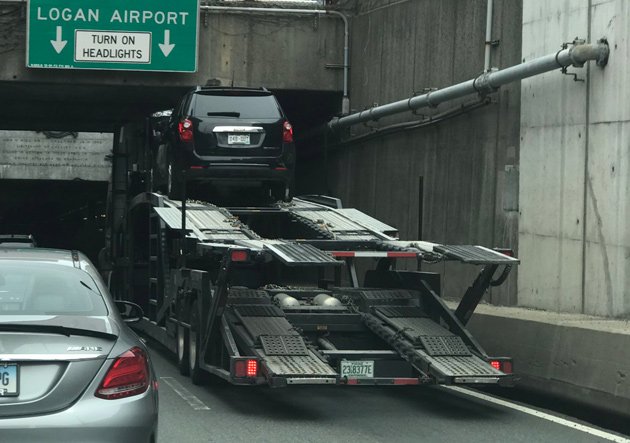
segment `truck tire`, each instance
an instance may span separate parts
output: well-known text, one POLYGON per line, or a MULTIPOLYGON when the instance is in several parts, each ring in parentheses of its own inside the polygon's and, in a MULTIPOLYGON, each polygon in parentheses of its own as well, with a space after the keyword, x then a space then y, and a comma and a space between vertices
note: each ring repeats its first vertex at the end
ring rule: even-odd
POLYGON ((198 301, 195 301, 192 306, 191 317, 190 321, 191 325, 188 338, 188 350, 189 370, 192 383, 196 385, 201 385, 205 383, 207 379, 207 374, 200 366, 201 342, 200 343, 201 338, 199 332, 200 328, 199 326, 198 301))
POLYGON ((188 376, 190 373, 189 346, 189 330, 182 325, 178 325, 177 328, 176 344, 177 350, 177 354, 178 368, 181 375, 188 376))

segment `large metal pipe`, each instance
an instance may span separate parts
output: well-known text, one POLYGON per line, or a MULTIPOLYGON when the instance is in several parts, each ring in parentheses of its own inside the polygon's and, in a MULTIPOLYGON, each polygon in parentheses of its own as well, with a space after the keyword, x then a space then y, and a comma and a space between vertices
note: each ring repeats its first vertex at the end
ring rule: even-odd
POLYGON ((384 105, 371 108, 367 110, 332 120, 328 123, 329 129, 336 129, 378 119, 395 114, 415 110, 426 107, 435 107, 441 103, 476 93, 483 94, 493 92, 501 86, 514 81, 519 80, 567 66, 581 67, 588 61, 595 60, 599 66, 605 66, 608 60, 609 50, 607 42, 601 40, 595 44, 578 44, 551 54, 502 70, 484 73, 473 79, 424 94, 384 105))
POLYGON ((342 114, 348 114, 350 109, 349 94, 349 84, 348 80, 349 76, 349 23, 347 17, 339 11, 322 9, 306 9, 284 8, 245 7, 231 6, 219 6, 201 5, 200 9, 206 11, 219 11, 231 13, 247 12, 258 13, 285 13, 302 14, 325 15, 332 15, 341 18, 344 24, 343 75, 343 87, 342 114))

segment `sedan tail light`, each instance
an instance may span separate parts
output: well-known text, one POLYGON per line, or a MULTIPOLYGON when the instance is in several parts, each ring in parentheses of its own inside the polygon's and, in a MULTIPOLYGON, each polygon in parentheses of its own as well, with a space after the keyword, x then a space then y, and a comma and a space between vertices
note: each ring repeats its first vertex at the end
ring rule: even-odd
POLYGON ((293 138, 293 128, 291 124, 287 121, 285 121, 283 125, 283 142, 286 143, 291 143, 294 141, 293 138))
POLYGON ((193 125, 192 121, 188 119, 184 119, 178 123, 178 131, 181 142, 193 142, 193 125))
POLYGON ((146 353, 138 347, 134 347, 116 358, 104 378, 94 396, 105 399, 117 399, 124 398, 144 393, 148 388, 150 381, 150 375, 148 359, 146 353))

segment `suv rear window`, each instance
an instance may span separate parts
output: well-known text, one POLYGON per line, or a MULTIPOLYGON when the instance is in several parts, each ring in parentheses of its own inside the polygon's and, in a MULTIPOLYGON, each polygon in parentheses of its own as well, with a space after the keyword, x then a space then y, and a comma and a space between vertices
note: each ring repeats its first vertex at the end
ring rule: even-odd
POLYGON ((76 315, 105 316, 108 312, 104 301, 95 283, 86 272, 71 267, 30 261, 8 260, 0 260, 0 316, 5 315, 76 315))
POLYGON ((210 116, 223 117, 231 117, 245 119, 276 119, 281 117, 277 102, 273 95, 244 95, 208 94, 196 93, 191 110, 192 116, 201 118, 210 116))

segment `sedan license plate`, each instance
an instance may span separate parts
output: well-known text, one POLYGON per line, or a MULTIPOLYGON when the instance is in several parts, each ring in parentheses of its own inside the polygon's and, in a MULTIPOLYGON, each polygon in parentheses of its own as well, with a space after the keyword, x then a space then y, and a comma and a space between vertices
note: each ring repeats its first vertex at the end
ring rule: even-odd
POLYGON ((4 363, 5 364, 0 363, 0 397, 9 396, 16 396, 19 394, 18 387, 18 365, 13 363, 12 364, 4 363))
POLYGON ((364 360, 342 360, 340 368, 341 370, 341 376, 345 376, 351 378, 374 378, 374 361, 364 360))
POLYGON ((250 136, 251 135, 248 134, 244 135, 228 135, 228 144, 250 144, 250 136))

